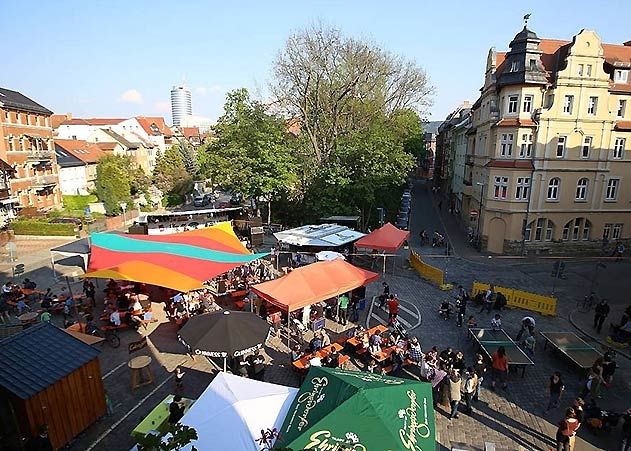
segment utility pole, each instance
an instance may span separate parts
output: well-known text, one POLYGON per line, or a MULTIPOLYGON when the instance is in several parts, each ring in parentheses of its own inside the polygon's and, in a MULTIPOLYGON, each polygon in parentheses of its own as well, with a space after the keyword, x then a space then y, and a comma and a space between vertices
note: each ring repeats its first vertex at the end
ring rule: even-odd
POLYGON ((482 212, 483 204, 484 188, 485 184, 477 181, 476 185, 480 186, 480 195, 479 206, 477 226, 476 237, 477 243, 477 247, 480 252, 481 249, 481 236, 480 238, 481 228, 482 212))

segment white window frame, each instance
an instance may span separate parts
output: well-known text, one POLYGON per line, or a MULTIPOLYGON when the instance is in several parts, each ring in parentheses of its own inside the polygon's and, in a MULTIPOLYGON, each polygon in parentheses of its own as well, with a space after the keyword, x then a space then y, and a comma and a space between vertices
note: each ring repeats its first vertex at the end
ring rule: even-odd
POLYGON ((530 158, 532 154, 532 150, 533 144, 532 140, 533 136, 531 133, 523 133, 522 136, 522 142, 520 148, 520 155, 519 153, 520 158, 530 158))
POLYGON ((628 83, 629 74, 629 70, 625 69, 615 69, 614 74, 614 83, 628 83))
POLYGON ((560 185, 560 179, 557 177, 553 177, 555 178, 550 179, 548 183, 547 195, 546 199, 549 201, 558 201, 559 199, 560 185))
POLYGON ((612 228, 613 224, 609 223, 605 224, 604 223, 603 231, 603 235, 602 233, 603 238, 609 238, 611 235, 612 228))
POLYGON ((627 100, 625 99, 619 99, 618 103, 617 118, 624 118, 626 110, 627 100))
POLYGON ((510 72, 515 72, 519 71, 519 62, 517 61, 512 61, 511 63, 510 72))
POLYGON ((620 185, 620 179, 615 178, 608 179, 605 191, 605 201, 616 201, 617 199, 618 189, 620 185))
POLYGON ((556 158, 563 158, 565 157, 567 142, 568 137, 565 135, 559 135, 557 138, 556 154, 556 158), (559 154, 559 150, 561 150, 561 154, 559 154))
POLYGON ((574 96, 572 95, 565 95, 564 98, 563 109, 563 113, 566 114, 571 115, 573 110, 574 96))
POLYGON ((548 220, 546 225, 545 240, 546 241, 552 241, 553 238, 554 226, 552 222, 553 221, 548 220))
POLYGON ((586 159, 590 157, 592 145, 593 143, 593 137, 591 136, 584 136, 583 141, 581 148, 581 158, 586 159))
POLYGON ((591 77, 592 75, 592 66, 591 64, 587 64, 586 67, 586 75, 587 77, 591 77))
POLYGON ((517 114, 519 110, 519 96, 517 95, 509 95, 507 98, 507 114, 517 114))
POLYGON ((597 114, 598 104, 598 97, 596 96, 590 96, 588 100, 588 103, 587 114, 591 115, 595 115, 597 114))
POLYGON ((582 64, 578 64, 577 69, 577 73, 578 77, 582 77, 583 75, 584 69, 584 65, 582 64))
POLYGON ((494 183, 493 187, 494 189, 493 194, 493 198, 496 199, 503 200, 507 198, 508 190, 508 186, 509 178, 505 176, 494 176, 494 183))
POLYGON ((578 180, 577 183, 575 199, 577 201, 585 201, 587 200, 587 196, 589 184, 589 180, 588 179, 583 177, 578 180))
POLYGON ((546 228, 546 218, 539 218, 536 220, 535 227, 535 232, 534 241, 542 241, 544 236, 544 231, 546 228))
POLYGON ((514 133, 502 133, 500 136, 500 155, 503 157, 511 157, 513 148, 514 137, 514 133))
POLYGON ((518 177, 516 187, 515 198, 518 200, 527 200, 528 198, 530 186, 530 177, 518 177))
POLYGON ((622 232, 623 224, 619 223, 617 224, 613 224, 612 233, 612 239, 620 239, 622 236, 622 232))
POLYGON ((616 137, 614 142, 614 146, 612 154, 612 159, 614 159, 619 160, 624 158, 624 153, 626 142, 626 138, 620 137, 616 137))
POLYGON ((590 238, 591 226, 591 224, 588 219, 585 219, 585 221, 583 225, 582 234, 582 240, 587 242, 590 238))
POLYGON ((524 95, 523 108, 523 112, 526 113, 531 113, 533 104, 534 96, 530 95, 524 95))
POLYGON ((572 241, 577 241, 581 238, 582 234, 583 222, 582 218, 577 218, 573 220, 572 229, 572 241))

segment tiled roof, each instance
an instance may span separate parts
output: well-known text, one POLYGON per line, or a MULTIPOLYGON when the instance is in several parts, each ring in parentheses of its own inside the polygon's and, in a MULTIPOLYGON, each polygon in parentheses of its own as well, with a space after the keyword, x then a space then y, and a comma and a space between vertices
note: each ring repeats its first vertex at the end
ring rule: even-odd
POLYGON ((74 119, 67 120, 61 123, 61 125, 90 125, 94 126, 115 125, 126 120, 127 119, 113 118, 90 118, 86 119, 78 118, 72 118, 74 119))
POLYGON ((531 160, 512 160, 492 159, 484 166, 492 168, 498 168, 521 169, 526 169, 530 170, 535 169, 531 160))
POLYGON ((631 121, 617 121, 615 125, 615 130, 622 131, 631 131, 631 121))
POLYGON ((99 148, 100 149, 104 151, 113 151, 119 143, 115 142, 98 142, 100 143, 95 143, 99 148))
POLYGON ((95 163, 106 154, 95 144, 80 140, 54 139, 55 145, 61 147, 61 149, 71 154, 80 160, 85 163, 95 163))
POLYGON ((136 119, 143 129, 148 135, 158 136, 160 135, 169 136, 173 136, 173 131, 165 124, 164 118, 160 117, 151 117, 137 116, 136 119))
POLYGON ((140 145, 139 143, 134 143, 126 139, 126 138, 110 129, 102 129, 103 131, 117 142, 130 149, 136 149, 141 146, 140 145))
POLYGON ((99 355, 99 351, 50 324, 42 323, 31 326, 20 333, 0 341, 0 386, 22 399, 28 399, 76 370, 99 355))
POLYGON ((180 129, 183 135, 188 139, 192 137, 200 137, 201 135, 199 128, 195 127, 181 127, 180 129))
POLYGON ((6 107, 18 110, 48 115, 52 115, 53 112, 29 98, 19 92, 0 87, 0 107, 6 107))
POLYGON ((494 126, 501 127, 532 127, 536 126, 535 122, 530 119, 508 118, 507 119, 503 119, 497 122, 494 126))

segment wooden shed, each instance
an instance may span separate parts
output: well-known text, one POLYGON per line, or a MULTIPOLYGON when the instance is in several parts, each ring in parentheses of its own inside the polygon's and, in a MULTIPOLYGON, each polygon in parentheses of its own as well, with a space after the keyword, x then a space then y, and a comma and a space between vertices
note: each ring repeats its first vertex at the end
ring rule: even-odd
POLYGON ((27 444, 29 439, 37 435, 42 425, 48 425, 49 437, 54 449, 62 447, 106 413, 105 395, 98 356, 100 351, 50 324, 42 323, 29 328, 20 333, 0 341, 0 423, 0 443, 6 444, 9 450, 21 450, 27 444))

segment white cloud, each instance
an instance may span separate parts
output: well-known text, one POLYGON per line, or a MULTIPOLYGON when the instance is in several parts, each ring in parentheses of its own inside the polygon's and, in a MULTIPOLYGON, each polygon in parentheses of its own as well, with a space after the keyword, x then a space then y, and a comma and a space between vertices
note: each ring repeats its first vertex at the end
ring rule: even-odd
POLYGON ((129 103, 137 104, 141 104, 143 101, 142 95, 138 90, 134 89, 129 89, 122 93, 119 98, 119 101, 129 103))
POLYGON ((223 86, 219 85, 213 85, 209 86, 202 86, 195 88, 195 93, 203 97, 208 95, 212 95, 219 94, 224 92, 224 90, 223 86))
POLYGON ((154 103, 154 110, 161 113, 167 113, 171 111, 171 107, 170 103, 165 101, 160 101, 162 102, 158 102, 154 103))

